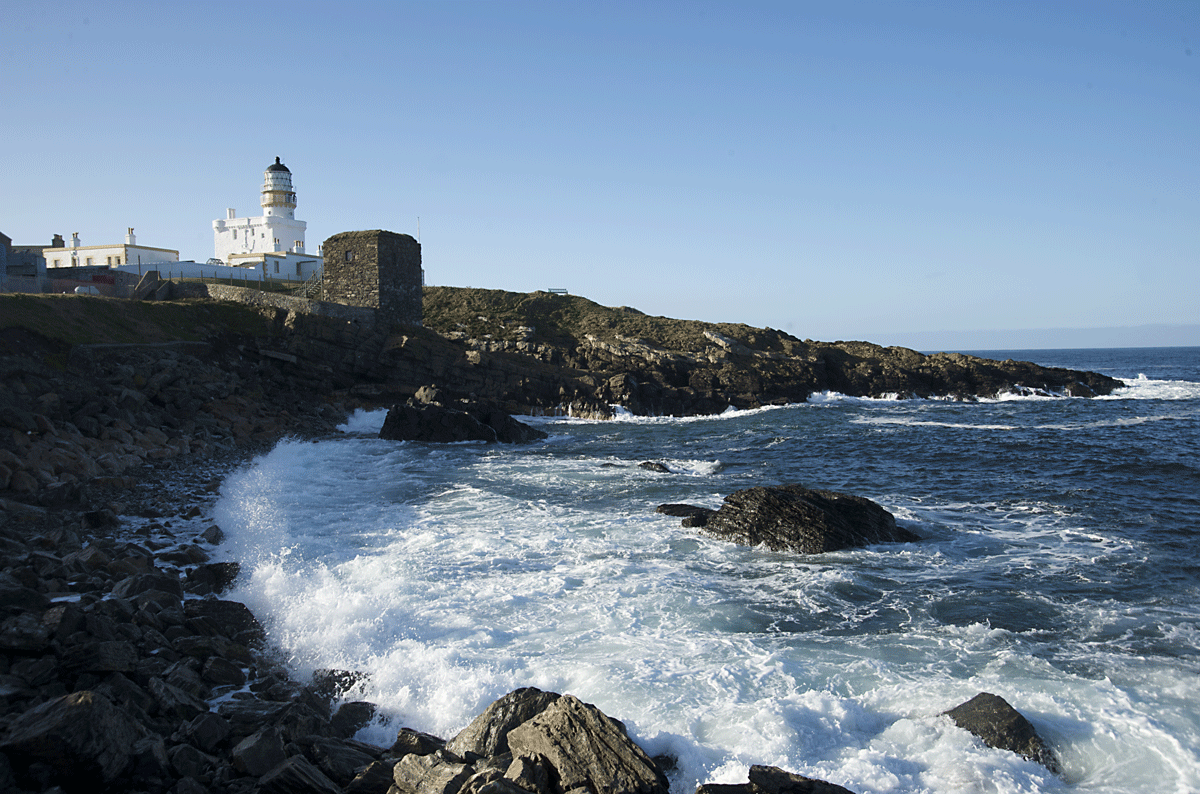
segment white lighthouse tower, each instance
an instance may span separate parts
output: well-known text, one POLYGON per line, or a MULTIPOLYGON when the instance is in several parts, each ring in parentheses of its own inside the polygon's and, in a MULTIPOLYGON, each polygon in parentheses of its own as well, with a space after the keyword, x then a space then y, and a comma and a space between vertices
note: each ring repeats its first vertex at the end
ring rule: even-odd
POLYGON ((307 223, 295 218, 296 199, 290 170, 277 158, 266 169, 259 199, 263 214, 259 217, 237 218, 235 209, 227 209, 227 218, 214 221, 214 257, 229 265, 258 269, 267 278, 307 279, 322 266, 321 257, 306 255, 304 239, 307 223))

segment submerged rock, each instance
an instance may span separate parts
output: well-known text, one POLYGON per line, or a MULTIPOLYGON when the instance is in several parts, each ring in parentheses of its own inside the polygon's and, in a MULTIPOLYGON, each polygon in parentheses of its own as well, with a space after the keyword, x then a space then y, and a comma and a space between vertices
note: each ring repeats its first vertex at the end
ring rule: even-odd
POLYGON ((989 747, 1011 751, 1042 765, 1055 774, 1060 773, 1061 767, 1057 756, 1036 731, 1032 723, 1000 696, 984 692, 977 695, 968 701, 944 713, 959 727, 976 735, 989 747))
POLYGON ((819 779, 815 779, 792 773, 774 767, 755 765, 750 768, 747 784, 704 784, 698 788, 696 794, 855 794, 847 788, 819 779))
MULTIPOLYGON (((801 554, 815 554, 888 542, 908 542, 919 540, 918 536, 896 525, 894 517, 879 505, 865 498, 830 491, 809 489, 799 485, 785 485, 770 487, 756 487, 735 492, 726 497, 721 509, 705 514, 702 508, 693 508, 684 525, 701 527, 702 535, 750 546, 764 545, 772 551, 788 551, 801 554)), ((679 506, 671 506, 673 514, 679 512, 679 506)))

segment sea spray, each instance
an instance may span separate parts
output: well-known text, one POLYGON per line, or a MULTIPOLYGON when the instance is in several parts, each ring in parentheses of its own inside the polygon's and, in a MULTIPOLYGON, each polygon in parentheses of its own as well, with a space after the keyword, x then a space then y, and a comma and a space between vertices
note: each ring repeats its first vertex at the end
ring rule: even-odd
POLYGON ((1200 707, 1193 685, 1200 667, 1195 543, 1166 530, 1200 524, 1196 467, 1181 461, 1197 450, 1197 397, 1172 397, 1196 385, 1131 386, 1123 399, 1042 399, 975 403, 844 400, 686 420, 538 421, 553 437, 532 447, 406 444, 370 438, 382 415, 357 415, 344 438, 316 443, 285 442, 224 483, 216 518, 229 537, 222 552, 245 565, 235 596, 250 604, 298 675, 323 666, 361 670, 373 676, 353 697, 377 702, 382 716, 361 737, 388 745, 401 724, 449 737, 503 693, 527 684, 576 695, 620 719, 649 751, 679 758, 672 787, 691 791, 697 782, 743 782, 749 764, 771 764, 864 791, 1180 791, 1200 788, 1200 707), (715 506, 733 489, 782 481, 843 490, 879 500, 923 541, 802 558, 727 545, 697 535, 653 510, 665 501, 715 506), (1063 779, 1016 755, 988 749, 940 714, 982 690, 1002 695, 1031 719, 1063 759, 1063 779), (663 462, 668 474, 638 467, 644 459, 663 462), (1171 528, 1155 524, 1154 515, 1172 515, 1171 528))

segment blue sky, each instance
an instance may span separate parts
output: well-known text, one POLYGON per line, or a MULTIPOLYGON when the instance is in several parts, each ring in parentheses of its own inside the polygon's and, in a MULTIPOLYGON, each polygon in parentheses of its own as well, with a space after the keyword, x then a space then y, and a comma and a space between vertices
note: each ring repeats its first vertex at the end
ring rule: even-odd
POLYGON ((212 255, 211 222, 230 208, 255 216, 263 169, 278 155, 291 168, 310 250, 337 231, 381 227, 421 236, 427 283, 527 291, 551 287, 659 315, 775 327, 812 340, 862 339, 923 349, 1110 344, 1200 343, 1200 2, 651 2, 45 3, 6 0, 0 34, 0 99, 6 109, 0 177, 0 229, 22 245, 78 231, 84 244, 115 242, 133 225, 140 241, 201 261, 212 255))

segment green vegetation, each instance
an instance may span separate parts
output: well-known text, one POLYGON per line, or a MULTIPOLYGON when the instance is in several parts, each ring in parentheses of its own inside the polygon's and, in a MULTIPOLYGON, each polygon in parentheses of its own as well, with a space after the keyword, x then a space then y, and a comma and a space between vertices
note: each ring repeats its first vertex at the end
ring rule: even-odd
POLYGON ((146 302, 77 295, 46 295, 0 294, 0 331, 11 328, 25 328, 49 340, 71 345, 94 343, 139 343, 201 340, 221 330, 263 336, 268 332, 267 320, 252 308, 235 304, 201 301, 146 302))
POLYGON ((785 333, 738 324, 710 323, 650 316, 629 307, 607 308, 583 297, 544 292, 522 293, 472 288, 426 287, 424 291, 424 325, 444 335, 463 334, 471 338, 491 337, 498 340, 527 340, 541 343, 562 344, 592 336, 605 341, 614 341, 619 337, 644 340, 667 349, 683 351, 700 351, 712 346, 704 331, 712 331, 757 349, 791 352, 799 342, 785 333), (521 328, 533 328, 531 334, 521 328))

